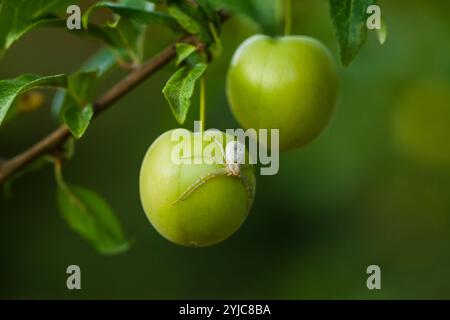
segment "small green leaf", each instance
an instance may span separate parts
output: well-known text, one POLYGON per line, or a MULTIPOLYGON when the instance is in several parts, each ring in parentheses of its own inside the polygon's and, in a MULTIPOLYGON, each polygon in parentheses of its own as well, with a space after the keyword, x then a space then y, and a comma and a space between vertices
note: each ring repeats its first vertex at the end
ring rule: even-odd
POLYGON ((66 124, 72 134, 75 138, 79 139, 83 136, 89 125, 94 114, 92 105, 87 105, 83 107, 74 102, 72 103, 68 103, 64 110, 62 117, 63 122, 66 124))
POLYGON ((93 98, 95 91, 96 83, 98 76, 98 70, 90 70, 88 71, 79 71, 72 74, 68 77, 68 90, 72 95, 78 103, 79 105, 83 106, 89 102, 93 98))
POLYGON ((56 17, 55 13, 71 4, 76 4, 79 0, 2 0, 0 3, 0 55, 16 41, 28 32, 36 28, 46 26, 57 26, 64 27, 66 24, 65 18, 56 17))
POLYGON ((75 138, 79 139, 83 136, 89 125, 94 113, 93 107, 90 103, 93 98, 97 82, 98 70, 93 71, 79 71, 73 74, 68 77, 68 87, 66 92, 58 94, 55 98, 56 100, 54 107, 59 106, 59 118, 62 123, 66 124, 72 134, 75 138))
MULTIPOLYGON (((85 64, 81 67, 80 71, 88 72, 92 70, 96 70, 98 79, 99 78, 103 77, 117 65, 116 60, 116 56, 111 48, 105 48, 101 49, 87 60, 85 64)), ((52 106, 52 114, 55 118, 59 118, 61 111, 66 100, 66 96, 68 93, 66 90, 58 89, 53 99, 52 106)))
POLYGON ((51 109, 51 113, 55 118, 59 119, 60 117, 61 111, 63 107, 66 100, 67 95, 67 91, 62 89, 58 89, 55 94, 53 98, 51 109))
POLYGON ((198 51, 191 54, 185 59, 184 64, 191 67, 191 68, 198 64, 204 63, 204 62, 206 58, 203 52, 198 52, 198 51))
POLYGON ((188 111, 191 104, 191 100, 194 90, 196 81, 202 76, 208 66, 202 62, 192 67, 185 66, 176 71, 168 81, 163 90, 163 94, 167 100, 176 119, 179 124, 183 124, 185 122, 188 111))
POLYGON ((210 44, 213 40, 210 32, 208 24, 209 22, 207 18, 196 10, 193 10, 190 6, 183 4, 173 4, 169 5, 168 10, 169 14, 173 17, 184 30, 190 34, 198 36, 200 40, 206 44, 210 44))
POLYGON ((110 33, 115 35, 113 37, 116 44, 115 46, 116 50, 125 50, 129 57, 130 62, 134 64, 138 64, 142 62, 143 56, 145 33, 145 28, 143 25, 137 24, 127 19, 120 18, 117 24, 113 27, 107 27, 103 30, 108 30, 110 33))
POLYGON ((172 17, 174 17, 183 28, 184 29, 191 34, 197 35, 201 33, 201 25, 194 19, 182 10, 176 5, 173 5, 169 6, 168 11, 172 17))
POLYGON ((282 19, 282 8, 284 1, 280 0, 209 0, 217 9, 226 9, 232 12, 241 14, 251 19, 259 25, 261 26, 262 32, 271 35, 276 35, 278 34, 282 19))
POLYGON ((211 0, 196 0, 196 2, 199 6, 199 7, 203 14, 208 20, 208 21, 213 23, 214 27, 218 30, 220 30, 221 24, 221 19, 217 9, 215 9, 211 2, 211 0))
POLYGON ((341 60, 344 66, 347 66, 356 56, 366 40, 367 36, 367 29, 366 22, 367 18, 366 13, 368 6, 376 4, 377 0, 329 0, 331 17, 333 22, 333 25, 339 44, 341 60))
POLYGON ((149 24, 160 24, 165 25, 173 29, 178 31, 180 30, 179 26, 173 18, 166 14, 154 11, 154 4, 146 1, 140 1, 140 5, 135 1, 131 1, 119 3, 107 1, 99 1, 88 9, 83 16, 83 26, 87 29, 90 16, 96 10, 102 8, 106 8, 112 11, 116 14, 124 18, 126 18, 138 24, 148 25, 149 24))
POLYGON ((116 65, 116 61, 117 57, 113 51, 109 48, 106 47, 101 49, 96 53, 89 58, 84 64, 81 69, 81 71, 97 70, 98 77, 104 76, 108 72, 112 70, 116 65))
POLYGON ((143 0, 138 0, 134 1, 128 0, 124 0, 119 3, 115 3, 104 1, 99 2, 95 4, 87 10, 83 17, 83 26, 93 35, 104 40, 107 44, 116 50, 126 52, 125 57, 130 59, 132 63, 137 63, 141 60, 142 55, 145 27, 117 14, 114 18, 114 20, 100 26, 89 24, 89 18, 94 9, 105 7, 110 9, 116 6, 122 6, 125 8, 129 7, 133 10, 153 10, 153 7, 149 8, 147 6, 147 2, 143 0))
POLYGON ((176 51, 177 55, 176 60, 176 65, 177 67, 189 57, 192 53, 196 52, 197 49, 196 46, 190 44, 184 43, 177 43, 176 46, 176 51))
POLYGON ((57 200, 60 213, 72 229, 88 241, 102 254, 117 254, 127 250, 131 244, 125 238, 119 222, 110 207, 99 195, 92 191, 81 187, 69 185, 62 181, 62 179, 58 178, 57 200))
POLYGON ((164 13, 154 11, 155 4, 144 0, 123 0, 119 2, 102 1, 98 2, 89 8, 83 16, 83 26, 88 29, 89 33, 104 40, 110 46, 118 50, 125 51, 132 63, 138 63, 142 60, 143 52, 143 44, 146 26, 150 24, 162 24, 167 26, 176 31, 182 30, 175 19, 164 13), (106 8, 112 11, 116 14, 114 20, 100 26, 89 24, 89 20, 92 13, 96 10, 101 8, 106 8))
POLYGON ((0 125, 1 125, 8 111, 12 105, 17 96, 27 91, 38 88, 45 87, 67 87, 67 77, 64 75, 46 76, 42 76, 27 74, 11 80, 0 80, 0 125))

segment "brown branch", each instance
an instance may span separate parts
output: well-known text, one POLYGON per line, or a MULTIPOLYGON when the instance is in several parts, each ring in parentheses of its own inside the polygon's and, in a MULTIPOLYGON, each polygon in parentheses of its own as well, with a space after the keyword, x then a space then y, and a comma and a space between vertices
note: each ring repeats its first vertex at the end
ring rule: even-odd
MULTIPOLYGON (((176 55, 175 45, 173 44, 135 70, 115 85, 94 103, 94 116, 98 116, 99 114, 107 109, 126 94, 152 75, 170 62, 176 55)), ((70 135, 70 132, 66 126, 62 125, 47 136, 26 150, 12 158, 0 162, 0 185, 3 183, 16 172, 22 169, 41 156, 59 148, 70 135)), ((185 36, 178 40, 179 41, 199 45, 198 39, 193 36, 185 36)), ((222 15, 223 21, 228 20, 228 15, 222 15)))
MULTIPOLYGON (((174 45, 171 45, 159 54, 137 69, 115 85, 104 95, 94 103, 94 115, 96 116, 109 107, 131 90, 168 63, 174 58, 176 54, 174 45)), ((40 156, 50 152, 60 146, 70 135, 69 129, 64 125, 62 125, 47 136, 28 149, 12 158, 0 164, 0 184, 7 180, 12 174, 25 167, 40 156)), ((193 41, 193 37, 185 37, 182 41, 193 41)))
MULTIPOLYGON (((144 64, 130 73, 130 74, 115 85, 94 103, 94 116, 98 116, 99 114, 107 109, 126 94, 170 62, 176 56, 175 43, 180 42, 190 43, 196 45, 200 50, 205 46, 194 36, 188 35, 181 38, 144 64)), ((52 152, 60 147, 66 140, 70 136, 70 132, 67 127, 62 125, 47 136, 26 150, 12 158, 0 162, 0 185, 15 173, 22 169, 41 156, 52 152)), ((226 11, 219 12, 223 23, 231 17, 226 11)))

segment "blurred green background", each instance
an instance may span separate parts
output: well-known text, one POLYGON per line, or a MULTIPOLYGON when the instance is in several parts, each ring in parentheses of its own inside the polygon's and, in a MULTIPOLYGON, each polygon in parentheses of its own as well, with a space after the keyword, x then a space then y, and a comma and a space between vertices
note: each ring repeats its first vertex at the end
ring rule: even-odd
MULTIPOLYGON (((279 175, 258 177, 256 201, 247 221, 235 235, 219 245, 202 249, 188 249, 169 243, 151 227, 140 205, 138 189, 138 177, 141 160, 152 141, 165 131, 178 126, 160 91, 174 68, 170 66, 147 81, 96 120, 77 146, 76 157, 64 167, 67 181, 94 189, 106 198, 117 213, 127 235, 135 242, 129 252, 113 257, 101 256, 85 241, 67 228, 56 207, 54 178, 51 167, 27 175, 12 185, 12 198, 0 197, 0 298, 209 299, 349 299, 450 298, 450 3, 446 1, 381 1, 380 5, 388 26, 388 40, 383 46, 379 45, 373 32, 356 60, 346 69, 340 67, 341 89, 339 102, 332 123, 316 141, 303 149, 282 154, 279 175), (82 291, 69 291, 66 287, 66 267, 72 264, 80 265, 82 272, 82 291), (366 267, 372 264, 381 266, 382 290, 369 291, 366 286, 366 267)), ((13 78, 22 73, 53 74, 73 71, 98 49, 99 44, 56 29, 42 29, 30 33, 10 49, 0 62, 0 79, 13 78)), ((232 53, 247 36, 258 32, 257 26, 244 18, 234 16, 225 26, 223 32, 224 54, 213 63, 207 74, 207 126, 222 129, 238 127, 228 108, 225 93, 225 75, 232 53)), ((22 150, 50 132, 57 124, 50 114, 51 96, 48 92, 45 107, 10 122, 0 129, 0 155, 7 158, 22 150)), ((323 41, 338 59, 337 46, 332 29, 326 0, 295 0, 293 33, 311 35, 323 41)), ((148 56, 159 51, 177 37, 163 28, 150 27, 146 44, 148 56)), ((124 72, 116 71, 102 85, 102 92, 124 76, 124 72)), ((198 112, 195 106, 187 123, 189 129, 198 112)))

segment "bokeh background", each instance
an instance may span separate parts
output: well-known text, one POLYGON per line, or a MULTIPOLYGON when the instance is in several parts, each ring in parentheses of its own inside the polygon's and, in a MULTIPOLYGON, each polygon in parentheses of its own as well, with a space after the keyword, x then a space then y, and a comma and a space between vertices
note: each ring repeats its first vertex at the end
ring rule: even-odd
MULTIPOLYGON (((132 92, 94 122, 83 139, 77 144, 76 155, 65 167, 64 173, 67 181, 94 189, 107 199, 116 212, 128 237, 134 241, 130 251, 117 256, 102 256, 65 225, 56 208, 54 176, 51 167, 26 175, 12 185, 12 197, 0 197, 0 298, 173 299, 312 299, 353 299, 450 298, 450 6, 448 1, 380 0, 382 11, 388 26, 388 40, 383 46, 379 45, 373 32, 356 60, 347 68, 340 67, 341 89, 339 101, 332 123, 316 141, 303 149, 282 154, 279 175, 258 177, 256 202, 247 221, 235 235, 219 245, 201 249, 188 249, 169 243, 150 226, 140 205, 138 190, 138 177, 141 160, 152 141, 165 131, 178 126, 160 91, 174 68, 170 65, 132 92), (66 267, 73 263, 82 268, 82 291, 66 290, 66 267), (382 290, 369 291, 366 287, 366 267, 372 264, 380 265, 382 274, 382 290)), ((30 33, 10 49, 0 62, 0 79, 13 78, 22 73, 55 74, 73 71, 100 47, 98 43, 78 37, 64 30, 42 29, 30 33)), ((247 36, 258 32, 258 26, 247 19, 234 16, 223 29, 224 54, 208 70, 207 126, 222 129, 238 127, 229 110, 225 94, 225 75, 232 53, 247 36)), ((50 132, 58 124, 50 114, 51 94, 47 92, 44 108, 11 121, 0 129, 0 155, 7 158, 22 150, 50 132)), ((326 0, 295 0, 293 33, 311 35, 323 41, 338 59, 337 46, 332 29, 326 0)), ((150 27, 146 44, 147 55, 158 52, 177 36, 159 27, 150 27)), ((124 76, 124 71, 115 71, 102 85, 100 93, 124 76)), ((198 113, 194 106, 186 126, 190 126, 198 113)))

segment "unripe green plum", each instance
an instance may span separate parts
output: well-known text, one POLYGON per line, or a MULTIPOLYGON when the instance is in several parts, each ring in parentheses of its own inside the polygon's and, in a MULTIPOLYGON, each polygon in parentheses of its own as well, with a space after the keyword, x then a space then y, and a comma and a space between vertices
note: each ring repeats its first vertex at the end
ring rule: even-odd
MULTIPOLYGON (((172 158, 173 149, 181 142, 173 141, 172 134, 187 135, 192 138, 192 148, 195 140, 205 148, 212 141, 205 138, 206 133, 193 133, 184 129, 175 129, 165 133, 155 140, 146 153, 140 170, 140 197, 145 212, 149 220, 154 227, 162 236, 176 244, 193 247, 201 247, 215 244, 228 238, 242 225, 246 218, 253 201, 256 182, 252 166, 242 166, 241 171, 242 177, 222 175, 206 181, 181 201, 181 196, 200 179, 219 170, 223 170, 226 165, 214 162, 213 164, 175 163, 172 158)), ((222 136, 225 142, 225 133, 218 133, 222 136)), ((183 150, 185 155, 189 151, 183 150)), ((198 157, 203 153, 196 153, 198 157)), ((178 159, 183 159, 182 154, 178 159)))
POLYGON ((245 128, 266 129, 280 129, 280 150, 287 150, 300 147, 310 142, 322 132, 329 122, 334 108, 338 93, 338 79, 336 66, 328 49, 314 38, 303 36, 288 36, 277 38, 261 35, 255 35, 244 41, 235 53, 230 66, 227 79, 227 96, 233 113, 238 122, 245 128))

